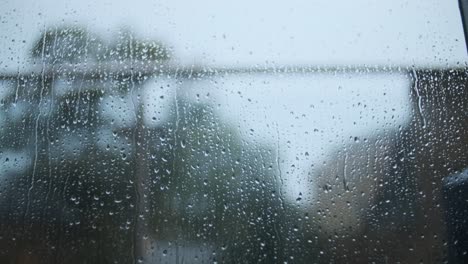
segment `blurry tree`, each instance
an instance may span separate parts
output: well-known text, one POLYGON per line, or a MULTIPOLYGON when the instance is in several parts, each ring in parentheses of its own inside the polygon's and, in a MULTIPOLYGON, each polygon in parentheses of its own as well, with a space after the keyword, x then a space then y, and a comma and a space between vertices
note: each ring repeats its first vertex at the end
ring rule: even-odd
MULTIPOLYGON (((122 31, 117 40, 108 44, 83 28, 75 27, 62 27, 46 31, 33 45, 32 55, 44 69, 41 76, 33 74, 11 81, 11 92, 2 99, 2 127, 0 131, 0 157, 3 163, 15 163, 16 170, 5 169, 2 173, 0 200, 0 258, 1 262, 37 263, 131 263, 137 260, 150 260, 152 255, 185 254, 178 252, 157 252, 152 249, 168 244, 177 250, 194 245, 209 251, 209 259, 225 262, 277 262, 286 260, 288 248, 294 249, 299 240, 288 241, 287 237, 293 238, 298 226, 287 222, 284 207, 280 202, 275 180, 275 155, 272 149, 244 141, 234 128, 224 122, 210 106, 175 97, 165 122, 156 127, 149 127, 144 124, 143 85, 150 77, 136 72, 106 73, 82 76, 70 70, 60 70, 61 64, 118 62, 126 66, 137 63, 162 63, 170 59, 170 53, 160 42, 139 40, 128 31, 122 31), (46 67, 57 67, 57 71, 46 72, 46 67)), ((291 208, 289 217, 299 214, 291 208)))
POLYGON ((102 48, 102 41, 96 36, 89 32, 84 28, 71 26, 63 26, 46 30, 34 43, 31 53, 33 57, 43 63, 51 64, 52 63, 75 62, 82 62, 88 59, 96 59, 99 53, 99 49, 102 48))
POLYGON ((108 44, 97 35, 81 27, 71 26, 62 26, 47 30, 41 37, 36 40, 31 52, 32 56, 41 62, 49 64, 56 63, 82 63, 90 61, 110 62, 108 61, 125 62, 132 60, 144 63, 165 62, 170 58, 170 53, 166 47, 158 41, 147 41, 135 38, 131 31, 125 28, 120 30, 117 38, 108 44))

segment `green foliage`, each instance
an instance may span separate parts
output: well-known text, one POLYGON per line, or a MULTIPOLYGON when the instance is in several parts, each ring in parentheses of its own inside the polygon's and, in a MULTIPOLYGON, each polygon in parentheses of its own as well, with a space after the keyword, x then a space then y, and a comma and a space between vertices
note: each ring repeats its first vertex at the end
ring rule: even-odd
POLYGON ((85 29, 80 27, 72 27, 65 26, 46 30, 34 43, 31 53, 34 58, 39 58, 48 63, 56 63, 71 62, 75 63, 79 62, 83 62, 91 58, 95 59, 102 45, 102 41, 93 34, 89 32, 85 29))
POLYGON ((170 59, 170 52, 161 42, 152 40, 147 41, 136 38, 129 30, 121 30, 117 38, 108 44, 94 33, 90 32, 82 27, 72 26, 63 26, 61 27, 47 29, 34 43, 31 53, 32 57, 39 59, 46 63, 76 63, 94 61, 104 62, 133 60, 145 63, 152 62, 161 63, 170 59))
POLYGON ((109 58, 115 60, 130 60, 137 61, 141 63, 150 62, 162 62, 166 61, 170 59, 170 54, 167 48, 161 43, 157 41, 145 41, 135 38, 131 32, 127 30, 122 30, 119 35, 117 41, 113 44, 109 46, 103 58, 109 58))

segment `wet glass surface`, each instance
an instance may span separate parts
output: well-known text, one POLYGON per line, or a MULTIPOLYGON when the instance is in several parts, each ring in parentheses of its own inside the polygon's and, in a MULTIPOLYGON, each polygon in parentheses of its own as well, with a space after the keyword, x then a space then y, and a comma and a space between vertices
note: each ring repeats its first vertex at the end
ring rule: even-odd
POLYGON ((5 1, 0 12, 0 179, 0 263, 464 263, 468 257, 467 215, 468 163, 468 78, 466 50, 457 3, 421 1, 382 3, 362 0, 333 3, 314 1, 236 3, 164 1, 106 2, 5 1))

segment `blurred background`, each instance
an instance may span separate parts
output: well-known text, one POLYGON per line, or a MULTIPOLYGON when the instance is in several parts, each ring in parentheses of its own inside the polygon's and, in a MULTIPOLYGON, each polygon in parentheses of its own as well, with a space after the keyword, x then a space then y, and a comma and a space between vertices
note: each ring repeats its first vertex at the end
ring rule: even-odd
POLYGON ((229 3, 207 0, 192 3, 185 1, 6 1, 0 4, 0 230, 0 259, 2 263, 465 263, 468 258, 468 171, 468 116, 467 56, 458 1, 298 1, 240 1, 229 3))

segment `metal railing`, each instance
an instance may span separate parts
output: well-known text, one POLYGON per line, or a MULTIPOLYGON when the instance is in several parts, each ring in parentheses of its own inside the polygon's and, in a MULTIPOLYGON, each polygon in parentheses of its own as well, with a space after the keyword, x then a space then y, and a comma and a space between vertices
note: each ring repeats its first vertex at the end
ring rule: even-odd
POLYGON ((10 80, 25 77, 44 76, 42 77, 61 76, 76 76, 82 78, 92 78, 90 79, 103 78, 109 76, 159 76, 164 75, 176 78, 188 79, 193 78, 201 78, 237 74, 319 74, 324 73, 341 74, 345 73, 356 74, 395 73, 400 73, 412 75, 415 72, 449 70, 458 71, 465 70, 465 67, 454 67, 450 68, 432 67, 396 66, 364 65, 328 65, 324 66, 312 65, 285 65, 279 66, 261 65, 257 65, 249 67, 222 67, 218 66, 214 67, 199 65, 184 66, 168 63, 153 63, 138 61, 125 61, 121 62, 106 62, 78 63, 42 64, 36 63, 28 70, 19 70, 15 72, 0 72, 0 80, 10 80))

